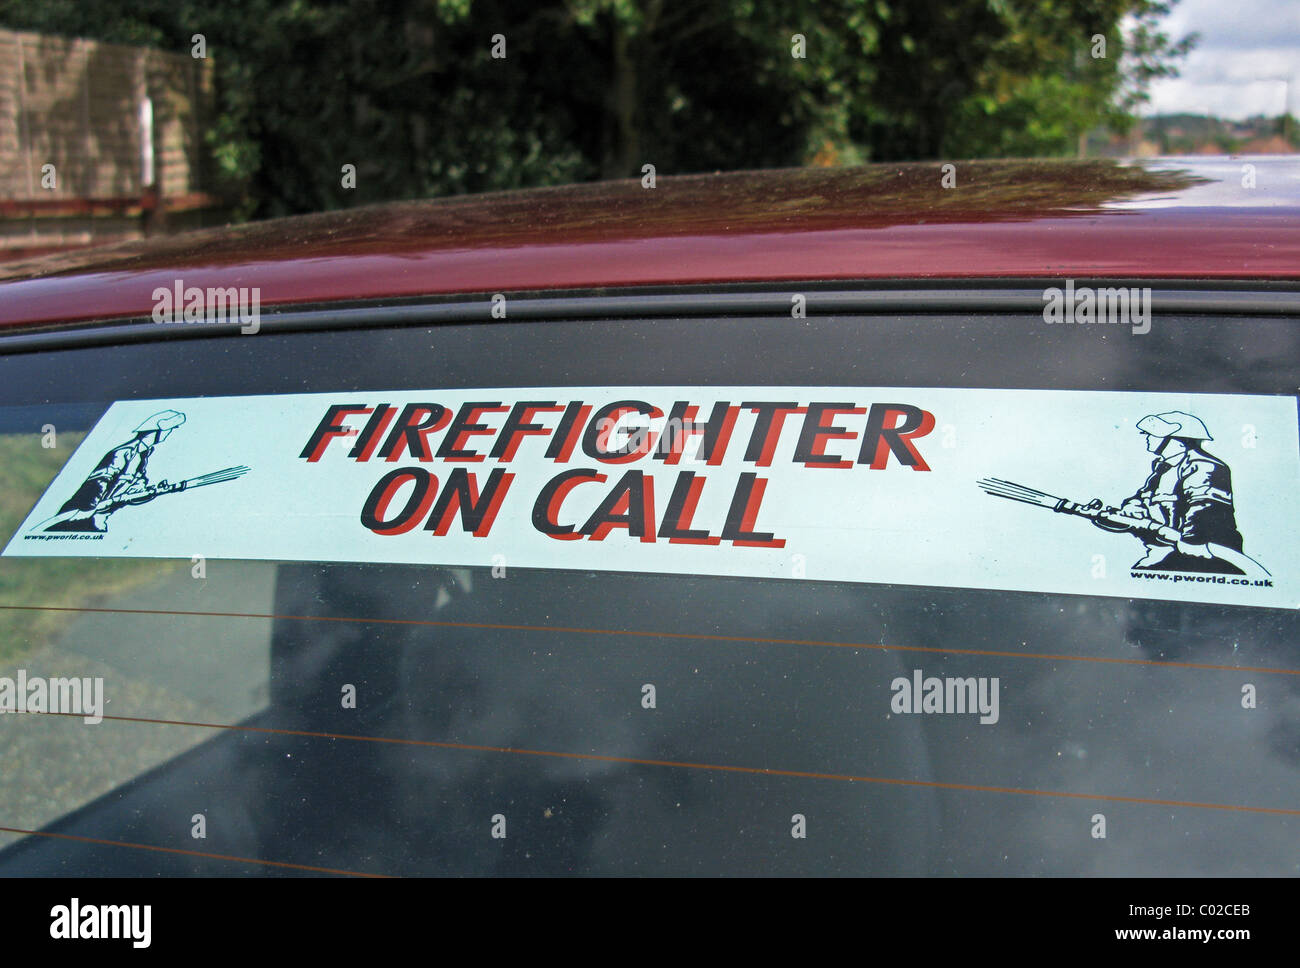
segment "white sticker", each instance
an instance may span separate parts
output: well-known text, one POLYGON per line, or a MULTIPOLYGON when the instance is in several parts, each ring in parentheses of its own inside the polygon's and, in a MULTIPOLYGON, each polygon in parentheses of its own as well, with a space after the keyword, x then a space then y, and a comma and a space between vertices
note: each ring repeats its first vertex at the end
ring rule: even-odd
POLYGON ((4 549, 8 556, 174 557, 445 564, 742 576, 1082 594, 1293 608, 1300 604, 1296 527, 1300 520, 1300 448, 1295 397, 1127 392, 801 387, 572 387, 308 394, 115 402, 96 425, 4 549))

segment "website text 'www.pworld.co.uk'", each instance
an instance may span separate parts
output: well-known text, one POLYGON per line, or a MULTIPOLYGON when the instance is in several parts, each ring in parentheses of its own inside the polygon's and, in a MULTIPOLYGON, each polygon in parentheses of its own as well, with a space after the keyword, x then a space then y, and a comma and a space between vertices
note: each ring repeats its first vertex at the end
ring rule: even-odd
POLYGON ((1185 574, 1163 572, 1131 571, 1131 577, 1178 582, 1206 582, 1219 584, 1242 585, 1247 585, 1259 587, 1273 587, 1272 579, 1257 579, 1241 578, 1219 575, 1207 575, 1185 574))

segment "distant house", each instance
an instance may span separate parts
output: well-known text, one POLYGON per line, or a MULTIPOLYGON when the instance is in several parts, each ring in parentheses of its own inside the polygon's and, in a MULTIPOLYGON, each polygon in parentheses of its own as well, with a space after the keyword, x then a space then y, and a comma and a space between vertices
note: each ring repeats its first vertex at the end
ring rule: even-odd
POLYGON ((207 183, 203 133, 211 101, 211 63, 206 60, 149 49, 0 29, 0 260, 129 238, 193 222, 219 206, 218 200, 204 191, 207 183))
POLYGON ((1298 150, 1280 135, 1273 135, 1268 137, 1255 138, 1242 144, 1235 153, 1242 154, 1296 154, 1298 150))

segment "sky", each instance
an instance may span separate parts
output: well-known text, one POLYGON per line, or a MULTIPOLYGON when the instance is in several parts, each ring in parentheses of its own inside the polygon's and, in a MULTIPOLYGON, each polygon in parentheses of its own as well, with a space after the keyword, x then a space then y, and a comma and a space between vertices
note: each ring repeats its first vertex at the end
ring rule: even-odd
POLYGON ((1300 0, 1182 0, 1163 21, 1162 28, 1174 41, 1191 32, 1199 32, 1202 38, 1183 63, 1180 78, 1154 82, 1150 88, 1151 100, 1142 113, 1146 115, 1184 112, 1215 115, 1227 119, 1240 119, 1261 114, 1275 117, 1285 110, 1286 86, 1280 78, 1290 77, 1290 111, 1300 116, 1300 0))

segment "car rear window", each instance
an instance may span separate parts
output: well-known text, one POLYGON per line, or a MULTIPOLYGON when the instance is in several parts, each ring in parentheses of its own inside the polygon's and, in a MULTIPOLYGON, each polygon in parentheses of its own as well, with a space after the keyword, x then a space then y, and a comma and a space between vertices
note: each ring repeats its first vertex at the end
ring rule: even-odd
POLYGON ((1295 559, 1297 326, 1287 317, 1163 316, 1142 336, 1103 327, 1046 326, 1037 314, 921 314, 569 320, 319 331, 63 349, 0 356, 0 683, 29 707, 37 681, 50 685, 44 708, 0 716, 0 873, 381 873, 1204 874, 1292 872, 1300 751, 1295 559), (675 456, 668 420, 723 420, 736 407, 727 454, 711 465, 706 433, 686 434, 675 456), (617 418, 562 457, 561 422, 576 405, 617 418), (74 680, 103 701, 93 714, 49 708, 74 680), (514 478, 494 521, 482 502, 494 471, 514 478), (412 435, 381 452, 409 406, 441 401, 449 413, 407 412, 412 435), (1125 527, 1160 513, 1184 543, 1125 527), (459 471, 465 490, 442 510, 435 499, 459 471), (509 418, 542 431, 502 437, 509 418))

